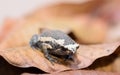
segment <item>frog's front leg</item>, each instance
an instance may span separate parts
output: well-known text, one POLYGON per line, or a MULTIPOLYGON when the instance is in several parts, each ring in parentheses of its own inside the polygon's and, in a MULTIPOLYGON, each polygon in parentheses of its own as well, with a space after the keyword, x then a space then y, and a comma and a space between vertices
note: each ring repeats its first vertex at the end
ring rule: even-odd
POLYGON ((44 54, 44 55, 52 64, 53 65, 54 65, 53 62, 57 62, 57 60, 51 57, 51 55, 49 53, 48 48, 50 47, 49 44, 43 43, 42 44, 42 50, 44 54))

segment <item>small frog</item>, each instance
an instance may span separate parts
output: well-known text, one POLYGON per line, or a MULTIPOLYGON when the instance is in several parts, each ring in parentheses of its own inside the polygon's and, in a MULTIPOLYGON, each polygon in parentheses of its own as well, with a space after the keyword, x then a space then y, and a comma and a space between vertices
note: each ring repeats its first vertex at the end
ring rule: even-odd
POLYGON ((66 34, 61 31, 57 30, 45 30, 39 35, 33 35, 30 41, 30 45, 31 47, 42 51, 43 52, 45 57, 53 64, 54 61, 55 63, 56 59, 52 58, 51 55, 65 56, 65 60, 70 59, 74 59, 72 58, 76 51, 79 47, 79 44, 78 44, 73 40, 66 34))

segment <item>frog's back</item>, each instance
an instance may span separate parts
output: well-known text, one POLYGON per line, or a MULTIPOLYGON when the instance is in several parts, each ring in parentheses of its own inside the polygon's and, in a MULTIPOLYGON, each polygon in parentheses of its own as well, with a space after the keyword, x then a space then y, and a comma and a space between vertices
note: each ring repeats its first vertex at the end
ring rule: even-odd
POLYGON ((75 44, 75 41, 73 40, 67 35, 63 32, 58 30, 47 30, 43 31, 40 35, 40 37, 50 37, 57 40, 65 40, 64 45, 75 44))

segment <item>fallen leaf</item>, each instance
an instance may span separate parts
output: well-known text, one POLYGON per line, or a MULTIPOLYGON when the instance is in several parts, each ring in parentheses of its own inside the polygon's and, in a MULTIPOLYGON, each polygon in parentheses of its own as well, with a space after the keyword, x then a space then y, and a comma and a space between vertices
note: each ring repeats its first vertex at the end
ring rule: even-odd
POLYGON ((2 51, 1 50, 1 54, 0 55, 4 57, 9 63, 15 66, 22 67, 36 67, 44 71, 48 72, 52 72, 61 71, 66 69, 70 69, 67 67, 62 65, 56 64, 53 66, 45 57, 44 59, 43 53, 39 52, 41 51, 34 50, 29 47, 24 47, 20 48, 16 48, 2 51))
MULTIPOLYGON (((120 73, 116 73, 108 72, 94 71, 93 70, 89 71, 81 70, 77 70, 75 71, 70 71, 62 72, 58 73, 60 72, 56 73, 48 74, 42 74, 45 75, 120 75, 120 73)), ((43 75, 41 74, 35 74, 25 73, 21 74, 24 75, 43 75)))
MULTIPOLYGON (((33 34, 38 34, 41 27, 43 27, 53 29, 58 29, 63 30, 63 29, 67 30, 70 29, 74 30, 74 32, 79 39, 81 38, 77 35, 79 35, 80 29, 76 29, 77 28, 72 26, 76 26, 74 25, 78 24, 78 27, 83 24, 84 25, 83 21, 83 17, 79 17, 77 14, 78 17, 73 17, 73 14, 71 17, 59 18, 57 19, 57 17, 55 16, 52 18, 48 16, 47 16, 48 18, 42 16, 42 19, 39 19, 39 15, 37 18, 29 19, 24 19, 21 21, 16 23, 16 29, 13 33, 13 30, 10 35, 9 33, 9 36, 6 36, 5 41, 4 39, 0 46, 0 55, 4 58, 11 64, 15 66, 22 67, 36 67, 46 72, 52 73, 54 72, 58 72, 62 71, 67 70, 81 69, 87 67, 93 63, 96 59, 105 56, 107 56, 113 53, 120 44, 120 42, 110 43, 105 43, 105 42, 101 44, 87 45, 81 45, 76 54, 76 57, 74 58, 75 62, 71 64, 71 63, 67 65, 65 64, 56 64, 53 66, 45 57, 44 59, 43 53, 39 52, 41 51, 34 50, 29 47, 21 47, 28 45, 30 39, 33 34), (5 49, 7 48, 12 48, 10 49, 5 49), (80 22, 79 22, 81 19, 82 21, 80 22), (70 27, 72 28, 68 28, 68 26, 70 27), (21 27, 17 26, 20 25, 21 27), (76 28, 75 29, 71 29, 74 28, 76 28), (56 18, 57 20, 55 20, 56 18), (68 20, 65 20, 66 19, 68 20)), ((97 27, 100 32, 102 29, 102 34, 97 33, 92 36, 96 36, 98 35, 100 36, 107 31, 106 30, 105 28, 105 32, 102 25, 104 25, 104 23, 101 23, 99 19, 97 17, 97 21, 96 19, 93 19, 90 23, 91 24, 95 26, 96 25, 99 23, 100 23, 98 27, 97 27), (95 25, 94 25, 94 23, 95 21, 95 25), (99 28, 100 26, 100 30, 99 28)), ((89 18, 90 14, 89 16, 88 14, 84 21, 86 25, 86 21, 87 23, 88 22, 87 24, 89 24, 89 21, 91 21, 92 18, 89 18), (89 20, 85 21, 87 20, 86 19, 90 19, 89 20)), ((95 32, 96 28, 92 27, 93 31, 95 32)), ((89 40, 89 36, 84 36, 88 39, 86 40, 89 40)), ((98 39, 94 37, 94 40, 98 39)), ((83 30, 86 31, 87 29, 83 30)), ((43 15, 46 16, 46 14, 43 15)), ((61 17, 60 15, 59 17, 61 17)), ((110 40, 112 40, 111 38, 110 40)), ((81 32, 82 34, 82 31, 81 32)), ((103 36, 104 38, 104 35, 103 36)))
POLYGON ((93 61, 94 61, 98 58, 105 56, 107 56, 113 53, 119 45, 120 43, 120 42, 116 42, 116 43, 107 44, 91 45, 80 45, 80 47, 77 51, 76 53, 76 57, 74 57, 74 61, 76 62, 72 63, 68 64, 70 65, 63 64, 59 64, 55 63, 54 66, 46 59, 40 51, 31 49, 30 47, 12 48, 14 49, 2 50, 0 51, 0 55, 7 60, 10 64, 21 67, 36 67, 46 72, 52 73, 53 72, 58 72, 66 70, 77 69, 81 69, 87 67, 93 63, 93 61))

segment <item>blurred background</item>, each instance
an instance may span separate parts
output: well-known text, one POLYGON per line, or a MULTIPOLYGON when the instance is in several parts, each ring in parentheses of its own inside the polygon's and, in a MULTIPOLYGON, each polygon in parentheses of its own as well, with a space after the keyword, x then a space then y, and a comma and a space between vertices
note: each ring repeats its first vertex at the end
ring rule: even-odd
POLYGON ((0 25, 2 25, 3 21, 6 17, 20 17, 38 8, 39 7, 48 6, 48 5, 57 3, 62 2, 74 2, 72 3, 77 2, 84 2, 88 0, 69 0, 71 1, 67 0, 63 1, 65 0, 3 0, 5 1, 0 1, 0 25))
MULTIPOLYGON (((110 43, 118 41, 119 43, 120 39, 120 0, 1 0, 0 3, 0 50, 5 49, 19 47, 28 45, 28 43, 30 39, 33 34, 38 34, 44 29, 57 29, 63 31, 68 34, 70 33, 70 36, 79 43, 85 45, 93 45, 97 44, 110 43), (22 36, 22 39, 20 39, 20 36, 22 36)), ((120 60, 120 48, 118 48, 112 55, 96 60, 92 65, 84 69, 85 70, 94 70, 110 72, 120 72, 120 64, 119 66, 120 60)), ((9 67, 10 72, 8 72, 12 75, 15 74, 17 75, 25 71, 29 72, 34 69, 35 71, 36 69, 35 73, 38 72, 42 72, 36 68, 24 69, 16 67, 15 67, 9 64, 1 57, 0 61, 2 65, 0 65, 0 72, 4 74, 5 74, 5 72, 9 67), (7 65, 5 67, 1 66, 3 65, 7 65), (14 70, 10 70, 11 67, 14 70)))

